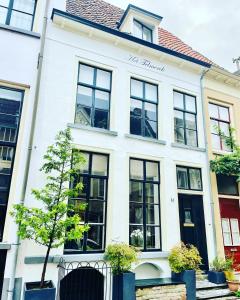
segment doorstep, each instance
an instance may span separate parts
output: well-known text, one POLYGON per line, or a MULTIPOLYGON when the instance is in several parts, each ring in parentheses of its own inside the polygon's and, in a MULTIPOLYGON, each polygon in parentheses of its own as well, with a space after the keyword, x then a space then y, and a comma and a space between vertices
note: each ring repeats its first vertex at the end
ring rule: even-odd
POLYGON ((182 281, 178 280, 174 280, 171 278, 156 278, 152 279, 139 279, 135 281, 135 284, 136 288, 143 288, 158 286, 176 285, 179 285, 186 284, 182 281))

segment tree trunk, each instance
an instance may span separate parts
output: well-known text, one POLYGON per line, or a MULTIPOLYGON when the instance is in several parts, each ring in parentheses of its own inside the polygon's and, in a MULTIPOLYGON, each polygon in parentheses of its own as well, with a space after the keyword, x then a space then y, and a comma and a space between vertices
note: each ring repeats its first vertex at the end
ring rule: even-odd
POLYGON ((48 264, 48 260, 51 248, 51 244, 52 244, 51 242, 48 246, 44 262, 42 274, 41 278, 40 287, 41 289, 44 288, 44 284, 46 272, 47 264, 48 264))

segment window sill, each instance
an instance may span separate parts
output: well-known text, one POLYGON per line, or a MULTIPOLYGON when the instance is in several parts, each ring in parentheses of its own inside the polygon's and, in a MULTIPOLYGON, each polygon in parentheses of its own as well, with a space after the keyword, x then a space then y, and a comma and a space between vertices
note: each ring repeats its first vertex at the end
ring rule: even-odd
POLYGON ((156 252, 152 251, 154 252, 143 252, 139 255, 139 259, 147 259, 162 258, 167 258, 169 256, 170 252, 166 251, 154 251, 156 252))
POLYGON ((206 152, 206 149, 204 148, 195 147, 182 144, 175 143, 171 143, 171 146, 177 148, 182 148, 187 150, 191 150, 201 152, 206 152))
POLYGON ((16 33, 22 34, 25 35, 36 38, 40 39, 41 35, 38 33, 30 31, 25 30, 15 27, 9 25, 1 24, 0 25, 0 29, 6 30, 9 31, 16 33))
POLYGON ((69 123, 66 125, 70 128, 78 129, 82 129, 88 131, 100 133, 113 136, 118 136, 118 133, 116 131, 112 131, 104 129, 94 127, 86 126, 78 124, 69 123))
POLYGON ((155 139, 141 136, 137 135, 129 134, 125 134, 125 137, 133 139, 136 139, 142 141, 150 142, 159 144, 164 145, 166 145, 166 141, 155 139))
POLYGON ((234 152, 230 151, 232 152, 220 150, 212 150, 213 154, 218 155, 224 155, 231 154, 234 152))
POLYGON ((10 250, 11 248, 11 244, 6 243, 2 242, 0 242, 0 250, 10 250))

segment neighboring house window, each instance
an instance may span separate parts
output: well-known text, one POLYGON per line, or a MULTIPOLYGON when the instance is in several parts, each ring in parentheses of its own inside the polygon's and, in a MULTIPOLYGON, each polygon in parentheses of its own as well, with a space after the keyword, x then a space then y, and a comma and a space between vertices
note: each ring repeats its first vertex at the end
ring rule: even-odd
POLYGON ((7 206, 9 193, 13 168, 13 164, 17 142, 17 137, 21 114, 21 110, 23 97, 23 92, 18 90, 11 89, 0 87, 0 243, 2 240, 7 206))
POLYGON ((83 239, 67 242, 65 246, 65 253, 82 252, 100 252, 104 251, 105 245, 106 218, 107 202, 108 169, 108 155, 89 152, 82 152, 86 162, 79 170, 79 176, 73 184, 80 182, 83 184, 83 188, 78 197, 70 199, 69 203, 77 207, 81 203, 87 204, 86 209, 80 216, 83 224, 89 224, 90 228, 88 232, 84 233, 83 239))
POLYGON ((233 218, 227 219, 229 218, 223 218, 221 219, 222 223, 222 227, 224 243, 224 246, 240 246, 240 239, 239 228, 239 224, 238 219, 233 218))
POLYGON ((141 39, 149 42, 153 42, 153 33, 152 29, 140 22, 136 20, 133 21, 134 31, 134 36, 141 39))
POLYGON ((175 138, 175 142, 183 144, 190 146, 196 147, 198 146, 197 129, 197 114, 196 101, 196 97, 180 92, 174 91, 174 120, 175 138))
POLYGON ((0 0, 0 23, 16 27, 25 30, 31 31, 33 26, 34 17, 36 4, 36 0, 0 0))
POLYGON ((111 85, 111 72, 101 69, 83 64, 79 64, 79 74, 78 81, 77 98, 75 122, 83 125, 106 129, 109 129, 110 107, 111 85))
POLYGON ((150 83, 132 78, 131 81, 131 101, 130 124, 130 134, 140 135, 146 137, 157 138, 158 134, 158 128, 157 130, 158 124, 157 120, 158 100, 158 86, 150 83))
POLYGON ((197 168, 178 166, 177 167, 177 185, 178 189, 191 190, 197 190, 201 191, 202 189, 202 182, 201 169, 197 168))
POLYGON ((210 103, 209 104, 209 112, 211 124, 211 128, 212 144, 213 149, 218 150, 231 151, 231 148, 227 145, 226 144, 223 138, 221 138, 220 133, 221 132, 225 134, 226 136, 230 136, 230 119, 229 108, 227 107, 222 106, 210 103))
POLYGON ((239 195, 239 191, 238 186, 237 177, 218 174, 217 177, 217 181, 218 193, 224 195, 232 195, 237 196, 239 195))
POLYGON ((129 217, 130 228, 129 232, 130 236, 129 239, 131 245, 139 247, 145 251, 156 249, 161 249, 160 210, 160 175, 159 164, 158 162, 135 159, 130 159, 130 210, 129 217))

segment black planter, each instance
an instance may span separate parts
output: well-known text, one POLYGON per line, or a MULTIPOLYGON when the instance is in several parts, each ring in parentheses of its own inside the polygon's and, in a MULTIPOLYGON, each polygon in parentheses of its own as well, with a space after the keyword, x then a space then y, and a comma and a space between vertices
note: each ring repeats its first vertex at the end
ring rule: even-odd
POLYGON ((135 289, 135 274, 131 272, 127 272, 129 273, 125 273, 117 275, 113 275, 113 286, 112 299, 117 300, 136 300, 135 289))
POLYGON ((185 283, 186 287, 187 296, 187 300, 196 300, 196 271, 194 270, 186 270, 180 273, 176 273, 172 272, 172 279, 182 281, 185 283))
POLYGON ((51 281, 46 284, 46 288, 40 289, 39 287, 40 283, 39 282, 35 282, 25 283, 24 292, 24 300, 55 300, 56 290, 56 289, 52 281, 51 281))
POLYGON ((226 278, 224 272, 209 271, 208 274, 208 280, 213 283, 217 284, 221 284, 226 282, 226 278))

